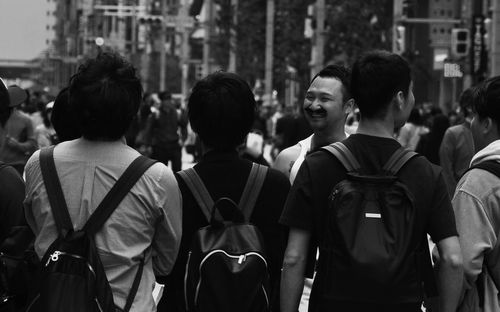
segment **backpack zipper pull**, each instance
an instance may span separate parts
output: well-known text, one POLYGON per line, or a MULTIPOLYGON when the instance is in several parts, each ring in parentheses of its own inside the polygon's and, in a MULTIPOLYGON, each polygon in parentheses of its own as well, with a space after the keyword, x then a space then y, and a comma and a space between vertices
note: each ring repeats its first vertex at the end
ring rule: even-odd
POLYGON ((246 255, 240 255, 238 260, 238 264, 241 264, 246 261, 246 255))
POLYGON ((48 266, 51 261, 55 262, 58 261, 59 255, 62 253, 59 251, 54 251, 54 253, 50 255, 50 256, 45 266, 48 266))

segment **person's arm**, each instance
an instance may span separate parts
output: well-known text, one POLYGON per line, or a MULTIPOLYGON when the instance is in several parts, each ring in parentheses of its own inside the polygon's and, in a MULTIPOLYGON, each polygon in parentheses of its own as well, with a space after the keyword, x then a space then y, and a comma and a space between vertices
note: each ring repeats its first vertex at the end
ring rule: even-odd
POLYGON ((286 149, 279 153, 273 165, 273 168, 283 173, 288 177, 290 176, 290 172, 293 165, 295 161, 298 157, 300 153, 300 147, 299 145, 295 145, 286 149))
POLYGON ((436 244, 439 252, 439 260, 436 264, 437 272, 437 283, 439 295, 440 309, 441 312, 455 312, 458 305, 462 290, 463 274, 463 265, 461 251, 458 237, 453 236, 441 240, 436 244))
MULTIPOLYGON (((175 177, 170 169, 162 165, 164 170, 162 174, 163 176, 159 184, 163 186, 162 193, 163 202, 160 208, 161 214, 157 222, 155 236, 152 243, 153 253, 153 268, 156 276, 165 276, 169 274, 172 269, 177 257, 181 240, 182 228, 182 198, 175 177)), ((155 164, 157 167, 159 164, 155 164)))
POLYGON ((290 228, 288 243, 284 256, 280 294, 280 300, 281 312, 296 312, 298 308, 304 285, 304 275, 306 264, 309 244, 311 236, 310 232, 296 228, 290 228))
POLYGON ((440 146, 439 153, 440 164, 443 169, 443 176, 445 180, 450 198, 454 195, 455 189, 457 182, 455 178, 455 172, 453 167, 455 163, 454 158, 454 151, 456 144, 455 138, 452 133, 449 129, 445 132, 442 142, 440 146))
POLYGON ((459 235, 464 264, 464 271, 465 275, 464 286, 464 290, 470 289, 474 287, 477 278, 482 271, 483 267, 484 255, 492 249, 496 244, 497 236, 488 216, 485 211, 483 204, 478 198, 462 190, 458 190, 452 202, 456 216, 457 228, 459 235))

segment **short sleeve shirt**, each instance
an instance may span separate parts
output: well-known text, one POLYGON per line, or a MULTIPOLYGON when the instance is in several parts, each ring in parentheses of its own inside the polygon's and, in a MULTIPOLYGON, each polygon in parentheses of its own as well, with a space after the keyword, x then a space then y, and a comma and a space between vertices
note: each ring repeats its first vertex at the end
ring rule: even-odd
MULTIPOLYGON (((307 156, 299 171, 288 197, 280 221, 283 224, 291 228, 298 228, 311 232, 321 246, 323 222, 329 205, 329 197, 335 185, 346 178, 346 171, 339 161, 331 154, 324 150, 319 150, 307 156)), ((445 238, 457 235, 454 215, 449 197, 440 167, 433 165, 423 157, 414 157, 401 169, 398 175, 400 179, 415 196, 416 219, 415 221, 416 237, 424 237, 425 233, 430 234, 435 243, 445 238)), ((367 175, 378 173, 395 151, 402 146, 395 139, 378 137, 359 134, 355 134, 342 141, 354 155, 367 175)))

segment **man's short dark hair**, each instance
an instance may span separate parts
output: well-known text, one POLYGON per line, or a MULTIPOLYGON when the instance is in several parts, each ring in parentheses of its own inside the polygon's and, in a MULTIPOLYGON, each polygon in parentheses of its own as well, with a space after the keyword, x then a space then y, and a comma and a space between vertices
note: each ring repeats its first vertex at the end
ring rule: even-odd
POLYGON ((484 81, 474 88, 473 93, 473 110, 480 118, 484 118, 488 117, 495 121, 500 129, 500 76, 496 76, 488 79, 484 81))
POLYGON ((78 124, 78 119, 74 109, 73 109, 69 100, 69 89, 66 87, 61 90, 54 101, 54 103, 52 111, 51 122, 60 142, 62 142, 76 139, 81 137, 81 130, 78 124))
POLYGON ((310 84, 312 84, 317 77, 326 78, 334 78, 339 80, 342 84, 342 88, 343 100, 345 102, 351 98, 350 83, 351 85, 351 74, 350 69, 342 65, 328 65, 315 75, 312 79, 310 84))
POLYGON ((137 112, 142 98, 142 86, 133 66, 116 53, 101 53, 95 58, 90 59, 80 66, 77 73, 71 77, 69 89, 71 103, 76 112, 83 137, 90 140, 117 140, 124 135, 137 112))
POLYGON ((188 115, 192 127, 206 146, 219 150, 230 150, 234 149, 242 143, 251 129, 254 119, 256 111, 256 103, 251 89, 246 81, 236 74, 224 72, 216 72, 196 83, 188 102, 188 115))
POLYGON ((377 50, 368 52, 360 56, 353 65, 351 76, 351 91, 356 104, 358 107, 362 116, 370 118, 383 115, 387 110, 392 99, 400 90, 407 97, 411 79, 411 71, 408 63, 399 55, 387 51, 377 50))

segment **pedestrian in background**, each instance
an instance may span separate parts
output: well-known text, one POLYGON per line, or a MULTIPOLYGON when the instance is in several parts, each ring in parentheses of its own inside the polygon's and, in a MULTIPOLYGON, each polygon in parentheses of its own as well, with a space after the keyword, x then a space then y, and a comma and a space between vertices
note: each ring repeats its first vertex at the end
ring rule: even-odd
MULTIPOLYGON (((124 136, 139 107, 142 95, 142 86, 134 68, 117 54, 103 53, 81 65, 78 71, 71 79, 68 92, 62 92, 56 101, 57 110, 71 103, 82 137, 60 143, 53 150, 56 173, 59 179, 71 222, 76 231, 81 230, 98 205, 131 163, 141 155, 126 144, 124 136)), ((176 259, 181 233, 181 199, 177 183, 171 170, 160 162, 149 167, 127 194, 94 238, 97 251, 112 291, 114 304, 120 309, 124 308, 136 275, 143 267, 143 272, 139 277, 139 285, 131 306, 132 312, 155 311, 155 304, 152 293, 155 281, 155 274, 164 275, 169 273, 176 259)), ((40 166, 40 154, 38 150, 30 159, 26 167, 26 190, 25 209, 27 221, 36 234, 35 250, 40 258, 59 235, 52 211, 40 166)))
POLYGON ((146 144, 151 152, 151 157, 167 165, 170 161, 172 170, 176 172, 182 169, 182 150, 184 138, 181 135, 182 129, 187 127, 187 119, 185 114, 179 113, 178 109, 172 99, 171 93, 167 91, 163 91, 158 95, 161 101, 159 110, 152 112, 149 117, 146 133, 146 144))
POLYGON ((439 151, 440 164, 443 169, 443 173, 448 189, 450 197, 453 197, 457 183, 463 174, 467 169, 474 154, 474 143, 470 127, 472 116, 472 110, 473 88, 469 88, 462 93, 459 101, 460 113, 464 119, 462 123, 451 127, 447 129, 444 135, 439 151))
POLYGON ((498 234, 500 230, 500 90, 500 77, 496 76, 483 82, 472 91, 473 116, 470 126, 476 152, 471 161, 471 167, 459 180, 452 203, 455 211, 458 232, 463 255, 465 276, 464 280, 462 301, 457 311, 464 312, 500 312, 499 292, 500 280, 500 247, 498 243, 498 234))
POLYGON ((8 89, 10 99, 9 106, 11 113, 7 120, 0 128, 0 160, 12 166, 18 171, 20 175, 23 175, 24 167, 28 159, 36 149, 36 143, 32 121, 29 116, 20 110, 19 106, 25 102, 27 98, 27 92, 18 86, 12 84, 8 89))

